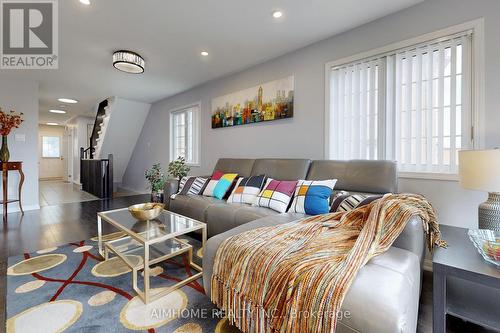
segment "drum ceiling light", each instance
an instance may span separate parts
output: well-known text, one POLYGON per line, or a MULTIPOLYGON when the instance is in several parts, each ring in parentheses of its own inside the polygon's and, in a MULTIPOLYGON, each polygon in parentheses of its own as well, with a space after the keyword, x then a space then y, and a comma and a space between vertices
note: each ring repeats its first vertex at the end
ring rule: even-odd
POLYGON ((120 50, 113 53, 113 66, 117 69, 126 73, 139 74, 144 72, 145 62, 143 58, 138 54, 134 52, 125 50, 120 50))

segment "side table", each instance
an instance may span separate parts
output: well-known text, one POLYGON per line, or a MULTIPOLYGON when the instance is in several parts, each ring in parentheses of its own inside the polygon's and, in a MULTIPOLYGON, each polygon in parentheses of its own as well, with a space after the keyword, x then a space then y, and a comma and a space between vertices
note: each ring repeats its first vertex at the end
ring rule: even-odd
POLYGON ((442 238, 448 243, 448 249, 436 248, 433 258, 433 333, 446 333, 446 315, 452 315, 472 323, 477 324, 489 329, 500 331, 500 267, 485 261, 471 242, 467 234, 468 229, 441 225, 442 238))
POLYGON ((2 173, 3 198, 1 202, 3 206, 3 221, 6 222, 7 220, 7 209, 9 203, 18 202, 21 213, 24 215, 24 212, 22 206, 21 200, 22 188, 24 181, 25 177, 22 168, 22 162, 18 161, 13 162, 0 162, 0 166, 2 173), (8 199, 8 177, 9 171, 14 171, 16 170, 19 172, 20 176, 18 188, 18 199, 8 199))

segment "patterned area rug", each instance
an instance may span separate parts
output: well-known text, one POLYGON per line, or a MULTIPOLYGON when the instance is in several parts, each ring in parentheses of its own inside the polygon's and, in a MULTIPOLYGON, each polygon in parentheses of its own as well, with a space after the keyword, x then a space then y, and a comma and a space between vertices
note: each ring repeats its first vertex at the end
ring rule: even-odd
MULTIPOLYGON (((204 293, 201 278, 157 300, 145 305, 132 289, 132 272, 119 258, 103 261, 98 253, 96 239, 88 240, 8 258, 7 285, 7 332, 97 332, 127 332, 136 331, 188 333, 215 332, 219 333, 240 332, 227 322, 204 293)), ((196 272, 190 268, 186 254, 157 265, 152 271, 151 286, 153 292, 159 292, 196 272)), ((193 261, 201 266, 202 254, 199 241, 183 236, 194 248, 193 261)), ((142 262, 142 257, 132 255, 128 258, 132 261, 142 262)), ((109 238, 120 237, 120 233, 110 234, 109 238)), ((138 285, 143 286, 142 278, 139 277, 138 285)))

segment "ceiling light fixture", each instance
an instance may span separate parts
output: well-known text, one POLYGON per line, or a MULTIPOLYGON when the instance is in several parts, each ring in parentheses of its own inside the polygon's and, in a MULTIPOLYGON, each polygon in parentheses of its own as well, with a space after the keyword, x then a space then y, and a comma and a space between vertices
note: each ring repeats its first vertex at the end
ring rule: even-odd
POLYGON ((60 114, 64 114, 67 112, 63 110, 54 109, 50 109, 52 110, 49 110, 49 112, 54 113, 60 114))
POLYGON ((74 104, 78 103, 78 101, 73 99, 65 98, 59 98, 58 101, 63 103, 74 104))
POLYGON ((145 68, 145 62, 143 58, 138 54, 134 52, 125 50, 120 50, 113 53, 113 66, 117 69, 124 72, 128 73, 137 74, 143 73, 145 68))
POLYGON ((274 11, 272 14, 273 17, 276 18, 281 18, 283 14, 281 11, 274 11))
POLYGON ((203 56, 208 56, 208 52, 206 51, 202 51, 200 54, 203 56))
POLYGON ((81 3, 85 5, 90 5, 90 0, 79 0, 80 2, 81 3))
POLYGON ((52 126, 56 126, 60 124, 53 122, 47 122, 46 125, 52 126))

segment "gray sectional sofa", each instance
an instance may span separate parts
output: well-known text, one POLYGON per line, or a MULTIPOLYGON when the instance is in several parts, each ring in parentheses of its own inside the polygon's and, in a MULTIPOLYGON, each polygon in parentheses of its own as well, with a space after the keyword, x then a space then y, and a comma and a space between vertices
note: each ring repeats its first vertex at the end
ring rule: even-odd
MULTIPOLYGON (((359 272, 343 302, 342 311, 347 311, 350 315, 339 321, 337 332, 368 332, 372 333, 403 332, 416 332, 422 268, 424 253, 424 235, 420 218, 414 218, 408 224, 391 248, 386 252, 370 260, 359 272)), ((397 174, 396 163, 389 161, 371 161, 359 160, 343 161, 296 159, 224 159, 218 160, 214 170, 237 173, 242 177, 262 174, 278 180, 293 180, 304 179, 313 180, 338 179, 335 189, 356 192, 380 194, 397 191, 397 174)), ((256 228, 284 224, 307 216, 295 213, 279 213, 269 209, 242 204, 229 204, 225 201, 210 197, 177 195, 174 199, 167 199, 166 205, 169 210, 207 223, 208 239, 204 252, 203 265, 203 280, 206 293, 210 295, 210 282, 215 254, 220 244, 229 237, 256 228)), ((170 182, 166 188, 166 198, 177 191, 176 182, 170 182)))

